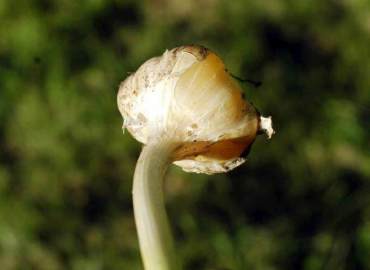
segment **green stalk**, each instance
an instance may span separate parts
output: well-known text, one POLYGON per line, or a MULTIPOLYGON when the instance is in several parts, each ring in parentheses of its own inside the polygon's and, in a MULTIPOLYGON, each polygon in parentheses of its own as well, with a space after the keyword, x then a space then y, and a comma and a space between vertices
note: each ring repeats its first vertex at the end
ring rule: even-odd
POLYGON ((145 270, 179 270, 180 266, 175 255, 173 240, 165 208, 163 194, 163 181, 168 167, 172 161, 172 154, 177 145, 172 143, 164 142, 157 142, 159 143, 145 145, 143 148, 136 166, 134 177, 133 190, 133 199, 135 219, 139 241, 141 254, 143 261, 145 270))

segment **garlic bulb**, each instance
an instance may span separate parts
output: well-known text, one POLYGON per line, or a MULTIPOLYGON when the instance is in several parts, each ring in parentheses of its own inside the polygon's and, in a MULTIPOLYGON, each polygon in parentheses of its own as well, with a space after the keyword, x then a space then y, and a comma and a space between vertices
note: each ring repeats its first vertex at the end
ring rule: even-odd
POLYGON ((198 46, 184 46, 165 52, 162 56, 153 58, 144 63, 138 70, 121 83, 117 99, 119 109, 124 119, 124 126, 139 141, 145 144, 136 165, 133 184, 133 207, 143 263, 146 270, 181 270, 181 262, 177 258, 172 236, 164 204, 162 184, 166 170, 172 162, 187 171, 210 174, 229 171, 245 161, 244 153, 249 149, 258 133, 265 132, 270 139, 273 132, 271 118, 261 117, 257 111, 250 103, 243 99, 240 88, 227 72, 221 59, 208 49, 198 46))
POLYGON ((121 83, 117 99, 119 109, 124 119, 124 127, 139 141, 144 144, 165 138, 180 145, 174 155, 174 163, 187 171, 210 174, 228 171, 245 162, 245 157, 241 157, 244 151, 248 150, 260 130, 265 131, 270 138, 273 132, 269 118, 263 118, 249 102, 243 99, 240 87, 228 73, 221 59, 211 51, 201 46, 183 46, 165 52, 162 56, 153 58, 147 61, 133 74, 121 83))

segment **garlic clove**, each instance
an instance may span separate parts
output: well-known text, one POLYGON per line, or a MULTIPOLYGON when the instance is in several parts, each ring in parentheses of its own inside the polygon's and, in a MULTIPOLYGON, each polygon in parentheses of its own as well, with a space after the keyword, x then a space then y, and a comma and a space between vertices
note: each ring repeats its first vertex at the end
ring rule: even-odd
MULTIPOLYGON (((187 126, 195 125, 201 128, 195 130, 196 140, 211 141, 216 141, 220 139, 235 138, 248 135, 256 132, 258 123, 256 110, 247 102, 242 97, 240 88, 226 71, 221 59, 213 53, 209 53, 204 60, 195 63, 184 72, 177 82, 174 91, 174 101, 171 113, 175 121, 179 121, 187 126)), ((184 139, 188 140, 186 134, 184 139)))

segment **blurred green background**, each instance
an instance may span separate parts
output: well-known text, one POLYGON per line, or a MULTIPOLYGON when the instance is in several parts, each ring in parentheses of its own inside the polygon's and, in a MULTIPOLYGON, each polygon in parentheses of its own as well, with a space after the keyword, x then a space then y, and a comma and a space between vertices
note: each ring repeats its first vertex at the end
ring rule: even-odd
POLYGON ((246 96, 264 114, 273 116, 277 135, 269 142, 263 137, 258 138, 251 151, 248 163, 226 175, 208 176, 184 173, 178 168, 171 168, 166 181, 166 201, 176 240, 176 248, 187 269, 202 270, 230 269, 281 270, 370 269, 370 2, 366 0, 321 1, 221 0, 162 0, 146 1, 92 0, 0 0, 0 270, 22 269, 57 270, 142 269, 133 217, 131 198, 132 176, 141 146, 127 134, 122 135, 122 120, 116 105, 116 95, 120 81, 147 59, 160 54, 166 49, 185 44, 200 44, 211 48, 223 58, 229 70, 240 77, 263 81, 258 89, 243 84, 246 96))

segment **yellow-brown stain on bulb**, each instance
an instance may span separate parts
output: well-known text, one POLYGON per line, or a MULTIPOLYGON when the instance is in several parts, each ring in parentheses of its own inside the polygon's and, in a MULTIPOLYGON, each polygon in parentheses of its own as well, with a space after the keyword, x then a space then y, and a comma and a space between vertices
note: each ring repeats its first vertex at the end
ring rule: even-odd
POLYGON ((190 159, 196 159, 199 155, 203 159, 227 160, 239 157, 244 153, 253 142, 257 134, 258 124, 257 113, 253 106, 244 100, 241 94, 242 90, 227 72, 221 59, 213 53, 208 53, 205 59, 191 66, 181 77, 177 83, 175 93, 176 103, 186 115, 186 111, 196 112, 193 118, 200 122, 199 125, 205 127, 209 122, 213 125, 208 127, 211 130, 221 130, 229 126, 235 125, 245 117, 246 113, 250 113, 251 117, 249 119, 251 128, 247 134, 242 134, 241 137, 221 139, 214 142, 205 140, 186 143, 178 148, 174 156, 175 160, 190 159))
MULTIPOLYGON (((182 74, 176 85, 175 94, 175 100, 180 109, 188 113, 196 112, 197 115, 193 118, 203 118, 205 122, 208 117, 220 117, 218 122, 229 125, 241 119, 246 109, 247 103, 241 98, 241 89, 233 80, 226 71, 223 62, 218 56, 213 53, 208 53, 205 59, 192 65, 184 74, 182 74), (221 122, 227 119, 227 122, 221 122)), ((212 122, 210 119, 208 122, 212 122)))
POLYGON ((174 154, 174 160, 190 159, 194 159, 201 155, 205 159, 227 160, 239 157, 243 154, 254 141, 255 137, 242 137, 240 138, 230 139, 213 142, 208 142, 204 141, 198 142, 187 143, 183 145, 176 150, 174 154))

